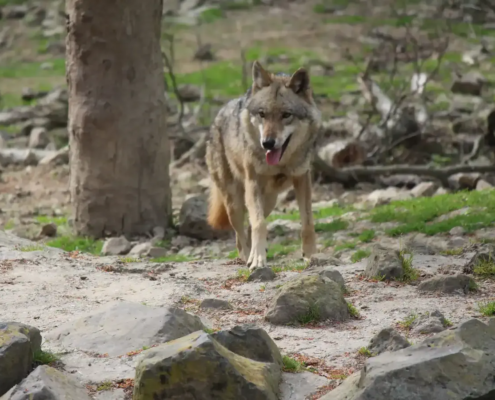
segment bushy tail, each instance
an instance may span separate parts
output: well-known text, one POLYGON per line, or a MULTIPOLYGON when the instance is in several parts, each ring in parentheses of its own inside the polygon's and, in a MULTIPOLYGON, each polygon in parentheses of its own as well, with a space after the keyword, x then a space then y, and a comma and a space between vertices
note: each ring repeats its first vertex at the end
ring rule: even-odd
POLYGON ((223 198, 219 190, 213 183, 210 192, 209 206, 208 213, 208 221, 209 225, 215 229, 221 229, 225 230, 227 229, 231 229, 231 226, 227 211, 224 203, 223 198))

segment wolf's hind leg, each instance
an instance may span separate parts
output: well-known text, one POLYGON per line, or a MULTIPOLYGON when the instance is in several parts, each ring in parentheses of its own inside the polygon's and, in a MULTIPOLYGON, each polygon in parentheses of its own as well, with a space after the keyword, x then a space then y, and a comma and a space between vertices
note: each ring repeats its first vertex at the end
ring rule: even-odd
POLYGON ((303 257, 307 259, 311 257, 316 251, 316 237, 312 212, 312 206, 311 179, 310 172, 308 172, 303 175, 298 177, 294 177, 293 181, 296 198, 299 207, 302 230, 301 233, 303 257))
POLYGON ((242 186, 238 184, 230 184, 225 194, 224 199, 227 212, 231 225, 235 231, 236 235, 236 246, 240 258, 245 262, 247 262, 249 254, 248 240, 246 236, 246 230, 244 226, 245 215, 244 196, 244 192, 242 186))

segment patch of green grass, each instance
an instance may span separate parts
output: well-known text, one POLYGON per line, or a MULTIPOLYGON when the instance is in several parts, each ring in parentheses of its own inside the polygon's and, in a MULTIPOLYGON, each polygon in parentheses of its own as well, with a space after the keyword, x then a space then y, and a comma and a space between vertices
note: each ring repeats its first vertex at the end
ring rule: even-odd
POLYGON ((244 281, 248 281, 247 280, 252 272, 247 268, 240 268, 237 272, 237 277, 244 281))
POLYGON ((99 391, 108 391, 112 389, 113 385, 114 384, 110 381, 104 381, 97 386, 96 390, 99 391))
POLYGON ((279 273, 283 271, 302 271, 306 269, 307 267, 307 263, 293 262, 289 262, 288 264, 281 266, 274 266, 271 268, 275 273, 279 273))
POLYGON ((239 254, 237 249, 234 250, 228 253, 227 258, 231 259, 235 259, 239 257, 239 254))
POLYGON ((14 228, 15 224, 16 223, 12 220, 9 220, 4 224, 3 229, 5 230, 9 230, 14 228))
POLYGON ((411 314, 404 319, 404 320, 399 322, 399 326, 404 329, 409 331, 416 320, 417 320, 418 316, 417 314, 411 314))
POLYGON ((65 59, 63 58, 51 59, 50 62, 53 66, 53 68, 47 69, 41 69, 42 62, 24 63, 5 63, 0 66, 0 78, 29 78, 40 77, 65 76, 65 59))
POLYGON ((39 350, 33 353, 33 362, 37 365, 49 365, 59 360, 59 358, 54 354, 48 351, 39 350))
POLYGON ((445 232, 457 226, 461 226, 468 232, 495 225, 495 191, 491 190, 483 191, 463 191, 452 194, 447 194, 392 202, 388 205, 378 207, 371 211, 371 221, 375 223, 382 223, 395 221, 402 224, 387 231, 389 236, 398 236, 412 232, 419 232, 429 235, 445 232), (469 206, 468 213, 451 217, 442 221, 433 222, 438 217, 469 206))
POLYGON ((334 249, 335 251, 350 250, 355 249, 357 245, 357 243, 353 241, 349 241, 347 242, 343 242, 336 245, 334 249))
POLYGON ((215 22, 216 21, 224 18, 225 14, 223 10, 219 8, 209 8, 202 12, 199 16, 199 21, 206 24, 215 22))
POLYGON ((287 242, 276 244, 271 244, 268 249, 267 256, 267 260, 273 260, 274 258, 288 255, 292 253, 298 249, 299 245, 297 242, 291 241, 287 241, 287 242))
POLYGON ((479 287, 475 280, 470 280, 468 286, 468 290, 471 292, 477 292, 479 289, 479 287))
POLYGON ((134 257, 126 256, 128 257, 123 257, 119 259, 119 262, 124 263, 132 263, 139 262, 139 259, 138 259, 134 257))
POLYGON ((479 260, 475 266, 473 270, 473 273, 478 276, 485 278, 494 278, 495 276, 495 258, 494 260, 491 256, 488 260, 479 260))
POLYGON ((354 263, 358 262, 365 258, 370 257, 368 256, 372 253, 371 252, 370 250, 359 249, 361 250, 357 250, 351 257, 351 261, 354 263))
POLYGON ((365 230, 359 234, 358 238, 361 242, 366 243, 368 243, 372 241, 375 237, 375 231, 371 229, 367 229, 369 230, 365 230))
POLYGON ((448 249, 444 251, 441 252, 442 255, 451 256, 455 256, 460 255, 463 253, 463 249, 462 247, 460 248, 448 249))
POLYGON ((368 358, 371 357, 373 357, 373 353, 366 347, 362 347, 358 350, 358 354, 359 354, 368 358))
POLYGON ((28 245, 19 247, 19 251, 25 252, 42 251, 45 249, 45 246, 37 244, 32 244, 34 245, 28 245))
POLYGON ((348 226, 348 222, 340 219, 337 219, 333 221, 328 223, 316 223, 315 226, 315 231, 318 232, 336 232, 341 230, 345 230, 348 226))
POLYGON ((312 303, 314 304, 310 304, 308 311, 304 314, 298 317, 297 322, 303 326, 313 322, 319 322, 321 318, 321 314, 319 306, 317 303, 312 303))
POLYGON ((48 224, 53 223, 58 226, 65 225, 67 225, 67 217, 52 217, 44 215, 40 215, 36 217, 36 221, 40 224, 44 225, 48 224))
POLYGON ((481 313, 486 316, 489 317, 495 316, 495 301, 491 301, 489 302, 479 303, 478 306, 481 313))
POLYGON ((442 323, 445 327, 452 327, 453 325, 453 323, 447 318, 443 318, 442 323))
MULTIPOLYGON (((333 206, 331 207, 326 207, 314 210, 313 213, 313 218, 316 220, 331 217, 340 216, 347 212, 351 210, 350 208, 344 208, 337 206, 333 206)), ((274 220, 287 220, 296 221, 300 219, 300 214, 298 210, 292 210, 287 213, 283 214, 274 214, 270 215, 266 220, 270 222, 274 220)))
POLYGON ((349 302, 347 302, 347 305, 349 313, 352 318, 356 318, 356 319, 360 318, 360 314, 356 307, 351 303, 349 302))
POLYGON ((100 255, 103 245, 103 241, 91 238, 67 236, 62 236, 51 240, 46 243, 47 246, 58 248, 62 249, 68 252, 79 251, 96 255, 100 255))
POLYGON ((0 7, 11 5, 21 5, 27 3, 28 0, 0 0, 0 7))
POLYGON ((300 371, 302 366, 300 362, 284 354, 283 359, 283 371, 285 372, 296 373, 300 371))
POLYGON ((178 262, 184 262, 193 261, 194 259, 193 257, 179 254, 173 254, 166 256, 162 257, 154 258, 149 261, 157 263, 178 262))

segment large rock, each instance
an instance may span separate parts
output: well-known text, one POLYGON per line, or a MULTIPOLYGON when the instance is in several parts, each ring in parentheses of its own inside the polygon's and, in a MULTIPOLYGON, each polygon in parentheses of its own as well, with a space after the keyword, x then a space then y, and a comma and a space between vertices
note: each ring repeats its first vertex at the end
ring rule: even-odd
POLYGON ((135 383, 133 400, 184 400, 188 399, 203 400, 278 400, 279 385, 281 378, 281 355, 276 346, 263 330, 255 328, 250 333, 249 329, 241 328, 238 333, 212 335, 199 331, 149 350, 144 353, 136 369, 135 383))
POLYGON ((333 267, 326 267, 324 270, 320 271, 320 275, 326 277, 340 285, 343 291, 346 291, 346 288, 345 281, 341 273, 333 267))
POLYGON ((27 376, 32 366, 33 358, 33 354, 41 349, 41 344, 42 338, 40 332, 37 328, 14 322, 9 322, 5 323, 0 323, 0 396, 7 392, 10 388, 17 384, 27 376))
POLYGON ((279 291, 270 304, 265 317, 267 321, 277 325, 281 325, 313 320, 316 321, 326 320, 343 321, 349 318, 349 313, 347 304, 343 296, 342 290, 339 284, 324 276, 314 275, 298 277, 297 278, 285 284, 279 291))
POLYGON ((367 260, 367 265, 363 275, 369 279, 378 279, 391 280, 403 278, 404 271, 402 262, 399 251, 389 249, 385 249, 379 246, 375 246, 367 260))
POLYGON ((371 340, 368 348, 373 354, 378 355, 384 352, 389 351, 395 351, 409 347, 410 343, 396 331, 390 327, 382 330, 375 335, 371 340))
POLYGON ((227 232, 216 231, 207 223, 207 201, 206 196, 201 195, 191 197, 184 202, 181 208, 179 216, 179 234, 201 240, 207 240, 227 236, 227 232))
POLYGON ((71 376, 48 366, 43 366, 38 367, 25 379, 18 385, 10 395, 9 400, 91 400, 91 398, 87 393, 85 388, 71 376))
POLYGON ((105 307, 91 315, 74 321, 70 321, 46 335, 47 339, 57 341, 66 348, 88 351, 117 356, 149 346, 173 340, 205 328, 200 319, 180 309, 148 306, 140 304, 127 302, 118 302, 105 307))
POLYGON ((442 332, 450 326, 449 322, 439 310, 434 310, 431 312, 426 312, 421 314, 415 318, 411 325, 412 333, 417 334, 428 334, 442 332))
POLYGON ((463 323, 455 330, 444 331, 421 343, 395 352, 386 352, 376 357, 368 359, 362 371, 350 377, 339 387, 321 398, 321 400, 469 400, 486 400, 495 398, 495 382, 494 375, 495 355, 495 319, 490 319, 487 325, 476 319, 472 319, 463 323))
POLYGON ((433 277, 422 282, 418 285, 418 291, 429 292, 450 294, 453 293, 462 293, 467 294, 471 290, 476 287, 476 283, 470 276, 463 274, 458 274, 454 275, 442 275, 433 277))

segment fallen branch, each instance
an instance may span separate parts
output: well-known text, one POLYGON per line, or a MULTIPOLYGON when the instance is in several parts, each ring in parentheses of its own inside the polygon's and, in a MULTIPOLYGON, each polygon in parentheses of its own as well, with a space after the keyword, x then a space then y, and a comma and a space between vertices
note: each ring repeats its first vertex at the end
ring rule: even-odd
POLYGON ((449 187, 448 178, 451 176, 460 173, 491 173, 495 172, 495 165, 476 166, 472 165, 457 165, 448 167, 434 168, 427 166, 396 165, 384 166, 352 167, 338 169, 328 165, 316 154, 314 162, 315 169, 321 172, 326 177, 333 181, 352 186, 359 182, 373 182, 379 175, 396 174, 427 176, 438 179, 445 187, 449 187))

